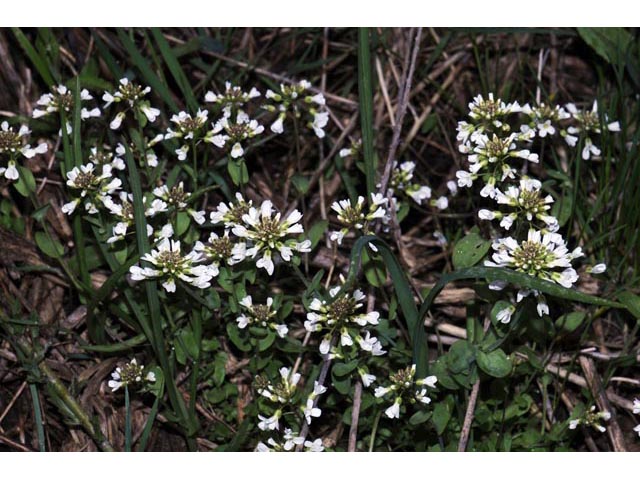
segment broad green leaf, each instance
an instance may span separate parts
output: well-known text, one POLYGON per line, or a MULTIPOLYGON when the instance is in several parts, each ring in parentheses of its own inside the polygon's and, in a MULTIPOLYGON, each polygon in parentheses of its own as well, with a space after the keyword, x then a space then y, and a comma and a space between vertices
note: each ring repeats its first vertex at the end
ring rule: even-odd
POLYGON ((56 240, 50 237, 43 232, 36 232, 35 237, 35 241, 40 250, 48 256, 54 258, 60 258, 64 253, 64 249, 62 245, 56 240))
POLYGON ((629 291, 626 291, 619 294, 618 298, 630 312, 633 315, 640 321, 640 297, 629 291))
POLYGON ((354 360, 347 363, 336 363, 333 367, 332 371, 335 376, 341 377, 346 375, 352 372, 358 365, 358 360, 354 360))
POLYGON ((432 412, 427 410, 419 410, 412 415, 409 420, 409 424, 414 426, 422 424, 429 420, 432 416, 432 412))
POLYGON ((496 349, 489 353, 478 351, 476 357, 478 367, 486 373, 497 378, 508 376, 512 369, 512 363, 502 349, 496 349))
POLYGON ((320 241, 327 230, 329 222, 326 220, 320 220, 313 225, 307 232, 307 237, 311 242, 311 248, 313 249, 320 241))
POLYGON ((450 402, 446 401, 437 401, 433 409, 433 422, 436 429, 436 433, 439 435, 443 434, 450 419, 452 414, 452 406, 450 402))
POLYGON ((457 242, 454 248, 452 259, 454 267, 457 270, 474 266, 487 254, 491 246, 491 241, 482 238, 477 231, 471 231, 464 237, 457 242))
POLYGON ((620 27, 578 27, 578 32, 581 38, 599 55, 610 64, 616 64, 620 65, 624 62, 627 52, 633 41, 633 37, 631 33, 624 28, 620 27))
POLYGON ((556 327, 560 329, 565 332, 572 332, 578 328, 582 324, 586 317, 586 314, 583 312, 570 312, 572 313, 565 314, 559 317, 555 322, 556 327))

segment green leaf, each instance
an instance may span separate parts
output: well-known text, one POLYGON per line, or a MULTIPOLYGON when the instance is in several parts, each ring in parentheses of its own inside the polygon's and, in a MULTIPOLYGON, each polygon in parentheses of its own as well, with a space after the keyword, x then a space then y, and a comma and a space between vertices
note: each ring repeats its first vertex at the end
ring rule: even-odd
POLYGON ((631 33, 624 28, 620 27, 578 27, 578 32, 581 38, 599 55, 610 64, 622 65, 626 59, 626 55, 633 41, 633 37, 631 33))
POLYGON ((447 425, 451 419, 452 411, 452 406, 450 402, 446 401, 438 401, 435 405, 433 412, 433 421, 436 431, 438 435, 442 435, 445 430, 447 425))
POLYGON ((571 313, 565 314, 559 317, 555 322, 556 327, 562 330, 567 333, 572 332, 578 328, 582 324, 586 317, 586 314, 583 312, 573 312, 571 313))
POLYGON ((245 184, 249 182, 249 176, 246 164, 243 159, 236 160, 230 159, 227 165, 227 169, 233 183, 237 186, 245 184))
POLYGON ((50 203, 46 203, 46 204, 34 211, 31 215, 31 217, 37 221, 38 223, 42 223, 48 211, 51 206, 50 203))
POLYGON ((491 241, 482 238, 477 231, 472 231, 457 242, 454 248, 452 260, 455 269, 457 270, 474 266, 476 264, 487 254, 491 246, 491 241))
POLYGON ((246 340, 241 337, 240 332, 236 324, 232 322, 227 323, 226 330, 230 340, 238 349, 244 352, 250 351, 252 347, 246 340))
POLYGON ((357 359, 347 363, 336 363, 333 367, 332 371, 335 376, 341 377, 346 375, 350 373, 357 368, 358 364, 358 360, 357 359))
POLYGON ((292 183, 300 194, 305 195, 308 193, 309 185, 309 178, 303 175, 299 174, 295 174, 291 179, 292 183))
POLYGON ((486 373, 497 378, 508 376, 512 369, 512 363, 502 349, 496 349, 489 353, 478 351, 476 357, 478 367, 486 373))
POLYGON ((13 33, 20 46, 25 52, 30 61, 33 65, 48 87, 52 87, 56 83, 50 70, 48 64, 36 50, 28 39, 19 28, 12 28, 13 33))
POLYGON ((476 350, 467 340, 459 340, 451 346, 449 351, 446 355, 448 369, 453 373, 464 373, 468 372, 475 359, 476 354, 476 350))
POLYGON ((327 220, 320 220, 313 225, 307 232, 307 237, 311 242, 311 248, 313 249, 317 245, 324 235, 327 230, 329 223, 327 220))
POLYGON ((123 341, 116 344, 106 345, 85 345, 80 347, 84 350, 105 353, 113 353, 125 351, 142 344, 146 341, 146 337, 144 334, 140 334, 123 341))
POLYGON ((623 303, 630 313, 636 317, 636 319, 640 320, 640 297, 628 291, 624 291, 618 295, 619 301, 623 303))
POLYGON ((422 424, 429 420, 432 416, 432 412, 431 412, 427 410, 419 410, 412 415, 409 420, 409 424, 414 426, 422 424))
POLYGON ((382 287, 386 279, 385 263, 381 260, 379 256, 374 253, 369 253, 369 248, 362 251, 362 269, 369 284, 375 287, 382 287))
POLYGON ((182 211, 177 213, 176 218, 176 236, 180 236, 189 228, 190 222, 190 217, 188 213, 182 211))
POLYGON ((358 95, 360 114, 360 120, 362 132, 362 143, 366 180, 367 194, 375 192, 375 183, 376 165, 374 151, 373 114, 373 100, 372 73, 370 43, 370 35, 369 28, 362 27, 358 29, 358 95))
POLYGON ((262 352, 268 349, 274 342, 276 338, 276 333, 272 330, 267 331, 267 335, 258 342, 258 349, 261 353, 262 352))
POLYGON ((29 169, 19 165, 18 164, 17 168, 19 172, 19 177, 18 181, 13 184, 16 189, 21 195, 25 197, 29 197, 31 193, 36 192, 36 187, 35 180, 32 173, 29 169))
POLYGON ((56 240, 50 237, 43 232, 35 232, 35 241, 40 250, 48 256, 54 258, 60 258, 64 253, 64 249, 62 245, 56 240))

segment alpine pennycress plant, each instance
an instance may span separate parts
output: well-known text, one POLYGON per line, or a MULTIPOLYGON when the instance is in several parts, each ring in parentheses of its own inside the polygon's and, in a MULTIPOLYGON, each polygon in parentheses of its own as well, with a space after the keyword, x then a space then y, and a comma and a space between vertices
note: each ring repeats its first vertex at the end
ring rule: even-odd
MULTIPOLYGON (((581 247, 570 248, 560 230, 566 221, 539 163, 542 153, 563 144, 576 149, 583 160, 598 159, 600 136, 620 131, 620 124, 599 114, 597 102, 584 111, 573 105, 522 105, 479 95, 469 104, 469 119, 458 123, 457 141, 468 166, 446 185, 451 197, 466 189, 478 190, 480 224, 492 239, 488 241, 475 229, 455 245, 454 264, 460 270, 479 264, 510 274, 476 287, 481 299, 469 308, 466 338, 427 354, 423 323, 436 291, 417 311, 412 292, 385 289, 387 274, 409 286, 387 245, 373 235, 390 235, 413 206, 438 211, 449 209, 449 198, 418 181, 415 161, 394 162, 386 191, 367 192, 333 201, 329 221, 305 227, 305 211, 255 195, 246 158, 280 135, 295 143, 326 141, 325 129, 330 126, 325 97, 304 80, 261 92, 226 83, 223 92, 208 91, 197 110, 166 113, 153 106, 153 91, 133 78, 121 78, 115 90, 104 91, 101 106, 78 81, 56 86, 36 102, 33 119, 55 118, 54 135, 31 147, 28 126, 2 121, 0 135, 0 174, 35 203, 35 181, 21 159, 46 153, 59 138, 64 146, 60 167, 68 194, 60 210, 73 219, 77 245, 76 265, 87 267, 89 251, 81 238, 92 237, 112 276, 96 290, 63 258, 64 248, 45 230, 37 244, 64 267, 89 310, 91 340, 98 351, 132 355, 111 374, 107 386, 115 393, 125 392, 126 449, 132 448, 130 395, 156 398, 141 441, 144 446, 159 412, 192 443, 196 435, 205 435, 221 449, 276 451, 343 449, 342 429, 359 421, 358 449, 456 449, 463 428, 466 392, 487 380, 496 394, 475 408, 474 449, 567 448, 574 430, 583 425, 604 432, 612 413, 595 409, 591 396, 546 427, 546 439, 537 427, 530 394, 511 391, 504 378, 522 379, 543 366, 540 357, 519 338, 527 335, 543 339, 553 308, 549 291, 563 298, 579 277, 576 264, 584 256, 581 247), (335 264, 312 275, 308 258, 325 235, 335 257, 362 237, 367 244, 352 253, 351 275, 334 280, 335 264), (196 409, 216 410, 215 423, 206 426, 196 409), (526 433, 497 435, 495 427, 500 420, 509 432, 526 433), (365 271, 365 281, 355 285, 358 265, 365 271), (215 195, 217 205, 209 209, 208 196, 215 195)), ((585 318, 585 312, 573 312, 558 319, 557 327, 576 330, 585 318)), ((341 159, 361 157, 362 144, 355 142, 337 153, 341 159)), ((602 274, 607 267, 602 262, 589 268, 587 274, 602 274)), ((469 274, 480 280, 491 277, 481 269, 469 274)), ((442 246, 447 243, 441 233, 434 232, 442 246)), ((640 401, 635 400, 633 413, 640 413, 640 401)))

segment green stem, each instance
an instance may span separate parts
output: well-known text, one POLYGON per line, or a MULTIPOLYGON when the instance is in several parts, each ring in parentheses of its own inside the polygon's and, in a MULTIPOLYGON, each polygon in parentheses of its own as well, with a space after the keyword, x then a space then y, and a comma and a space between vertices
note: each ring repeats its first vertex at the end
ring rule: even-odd
POLYGON ((39 393, 36 384, 32 383, 29 386, 33 404, 37 434, 38 438, 38 446, 40 452, 46 452, 45 443, 45 438, 41 407, 39 397, 39 393))
POLYGON ((125 385, 125 452, 131 452, 132 443, 131 420, 130 397, 128 386, 125 385))
POLYGON ((373 452, 374 445, 378 427, 382 412, 380 410, 375 417, 372 429, 369 446, 369 452, 373 452))

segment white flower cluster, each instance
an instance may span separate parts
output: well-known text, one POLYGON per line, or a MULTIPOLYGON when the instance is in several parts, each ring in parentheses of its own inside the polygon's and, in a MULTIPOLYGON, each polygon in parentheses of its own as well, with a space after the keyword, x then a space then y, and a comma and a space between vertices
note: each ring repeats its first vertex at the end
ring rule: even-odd
POLYGON ((400 414, 400 408, 403 403, 416 404, 414 403, 430 404, 431 398, 427 396, 427 388, 435 388, 437 381, 437 376, 428 376, 422 379, 415 380, 416 366, 415 364, 389 376, 391 384, 387 387, 380 386, 376 387, 374 394, 376 398, 383 398, 391 395, 394 399, 394 403, 385 410, 385 414, 390 418, 399 418, 400 414))
MULTIPOLYGON (((287 408, 291 408, 295 411, 295 405, 302 400, 298 394, 298 385, 302 375, 298 373, 292 373, 291 369, 284 367, 279 369, 280 380, 275 384, 261 376, 257 376, 255 381, 257 393, 275 405, 270 409, 272 413, 268 416, 258 415, 258 428, 263 431, 278 432, 281 426, 280 421, 285 417, 284 413, 287 408)), ((278 442, 271 436, 266 443, 261 442, 257 444, 256 451, 262 452, 277 451, 290 451, 299 445, 303 445, 307 451, 324 451, 321 438, 314 441, 307 441, 296 433, 290 428, 284 427, 283 432, 283 442, 278 442)), ((312 423, 310 419, 320 417, 321 411, 316 405, 318 396, 326 392, 326 388, 315 381, 313 391, 308 395, 299 408, 308 424, 312 423)))
POLYGON ((338 221, 343 225, 343 229, 332 232, 329 239, 341 245, 344 238, 351 230, 359 231, 366 235, 370 233, 369 224, 376 219, 384 219, 387 214, 386 205, 389 200, 380 194, 372 193, 368 211, 369 212, 365 212, 365 198, 360 195, 353 206, 350 199, 346 199, 333 202, 331 207, 337 214, 338 221))
MULTIPOLYGON (((34 119, 41 118, 53 113, 65 113, 67 121, 71 120, 74 110, 74 93, 64 85, 59 85, 52 89, 50 93, 43 94, 37 102, 38 108, 33 109, 32 116, 34 119)), ((99 108, 95 107, 91 109, 82 106, 80 113, 82 120, 99 117, 101 116, 101 112, 99 108)), ((79 96, 81 101, 88 101, 93 100, 93 96, 85 89, 81 89, 79 96)), ((71 130, 67 125, 67 131, 71 130)))
POLYGON ((284 324, 275 323, 274 319, 277 314, 277 310, 273 309, 273 298, 268 297, 265 304, 254 304, 251 295, 246 295, 239 303, 245 312, 238 316, 236 320, 239 328, 244 329, 250 325, 256 325, 269 328, 275 331, 280 338, 284 338, 288 332, 288 327, 284 324))
POLYGON ((33 148, 26 142, 27 138, 31 132, 27 125, 22 125, 17 132, 11 127, 7 121, 3 121, 0 125, 0 160, 7 160, 6 166, 0 165, 0 177, 4 176, 8 180, 14 181, 18 180, 20 176, 17 161, 21 155, 28 159, 33 157, 37 154, 44 154, 48 149, 48 145, 44 142, 33 148))
POLYGON ((287 85, 281 84, 278 91, 267 90, 265 97, 273 103, 262 106, 266 111, 277 113, 277 119, 271 124, 270 129, 273 133, 280 134, 284 132, 284 121, 289 113, 297 120, 306 114, 306 126, 314 131, 318 138, 323 138, 325 135, 324 129, 328 123, 329 113, 325 108, 326 101, 322 93, 311 94, 311 84, 306 80, 302 80, 292 85, 287 85))
POLYGON ((154 372, 149 371, 145 373, 145 369, 143 365, 138 365, 135 358, 128 363, 121 367, 117 367, 111 375, 112 379, 108 381, 108 386, 114 392, 123 387, 127 388, 131 385, 149 383, 154 383, 156 379, 154 372))
POLYGON ((105 109, 114 104, 123 104, 126 108, 117 113, 110 123, 111 130, 117 130, 121 127, 122 123, 125 118, 128 111, 132 112, 138 121, 142 121, 141 113, 148 121, 153 123, 161 113, 159 109, 150 106, 150 102, 144 98, 151 90, 150 86, 143 87, 140 85, 132 82, 127 78, 123 78, 119 80, 118 90, 112 93, 105 91, 102 97, 105 109))
POLYGON ((163 280, 162 285, 167 292, 176 292, 176 281, 180 280, 195 287, 202 289, 210 287, 212 278, 218 275, 219 271, 215 264, 203 265, 195 265, 204 260, 204 255, 194 250, 185 255, 182 254, 180 241, 175 241, 169 238, 163 238, 157 248, 142 256, 142 260, 151 263, 153 267, 141 267, 137 265, 130 266, 131 279, 135 281, 158 278, 163 280))
MULTIPOLYGON (((414 182, 414 173, 416 165, 413 161, 406 161, 399 164, 394 161, 394 166, 389 183, 389 190, 392 197, 397 191, 411 198, 417 205, 422 205, 424 201, 429 201, 429 205, 444 211, 448 206, 448 198, 445 196, 441 196, 436 199, 432 199, 432 191, 430 187, 426 185, 422 185, 414 182)), ((394 204, 398 206, 398 201, 394 197, 394 204)))
MULTIPOLYGON (((640 414, 640 400, 638 399, 634 399, 633 406, 633 413, 636 414, 640 414)), ((633 430, 638 433, 639 437, 640 435, 640 424, 638 424, 633 430)))
MULTIPOLYGON (((573 147, 576 143, 578 134, 583 135, 586 143, 591 143, 589 134, 601 132, 596 103, 591 112, 580 112, 573 104, 562 107, 520 105, 516 102, 506 103, 490 94, 486 100, 479 94, 469 105, 469 122, 459 121, 457 138, 460 152, 467 155, 468 169, 456 172, 459 188, 471 187, 476 180, 482 179, 481 196, 494 203, 494 208, 481 208, 477 216, 484 221, 499 221, 499 227, 508 232, 513 232, 512 236, 497 236, 492 244, 493 252, 491 259, 485 262, 486 266, 507 267, 570 288, 579 278, 571 262, 584 255, 580 247, 570 251, 559 232, 559 221, 550 213, 554 200, 551 195, 543 193, 542 183, 538 180, 519 173, 518 161, 539 162, 539 156, 531 150, 535 138, 551 137, 558 132, 573 147), (566 122, 574 122, 576 126, 562 126, 566 122)), ((517 303, 532 293, 537 298, 539 315, 548 314, 549 310, 544 296, 540 292, 522 289, 517 294, 517 303)), ((509 322, 516 308, 512 305, 498 312, 497 319, 505 324, 509 322)), ((602 272, 606 268, 602 263, 590 271, 594 273, 602 272)), ((506 285, 495 281, 490 287, 498 290, 506 285)), ((609 125, 609 130, 616 131, 619 127, 616 122, 609 125)))
POLYGON ((316 297, 310 304, 307 319, 304 324, 306 330, 310 332, 324 332, 319 349, 320 353, 324 355, 328 354, 332 358, 350 358, 355 355, 354 348, 356 344, 360 350, 375 356, 380 356, 386 353, 378 339, 371 336, 371 332, 363 329, 369 325, 373 326, 378 325, 380 314, 375 311, 366 313, 357 311, 362 308, 365 297, 363 292, 357 289, 351 293, 347 292, 341 292, 342 286, 337 286, 329 290, 330 301, 326 301, 316 297), (338 345, 332 346, 332 340, 335 336, 339 336, 338 345))
POLYGON ((580 424, 591 427, 597 430, 602 433, 606 431, 606 427, 602 425, 601 420, 608 421, 611 417, 611 413, 606 411, 600 412, 596 412, 596 407, 594 404, 590 409, 582 414, 582 416, 576 419, 570 420, 569 425, 569 429, 573 430, 577 428, 580 424))

